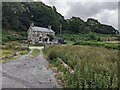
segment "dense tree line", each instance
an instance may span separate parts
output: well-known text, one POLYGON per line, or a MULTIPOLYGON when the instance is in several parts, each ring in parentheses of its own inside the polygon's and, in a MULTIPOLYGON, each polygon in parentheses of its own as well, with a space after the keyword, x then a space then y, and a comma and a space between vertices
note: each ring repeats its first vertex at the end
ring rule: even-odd
POLYGON ((17 31, 27 31, 31 23, 34 22, 35 25, 38 26, 44 27, 48 27, 48 25, 51 25, 53 30, 57 33, 60 33, 60 28, 62 29, 62 33, 68 31, 66 32, 77 33, 88 33, 92 32, 106 34, 115 34, 119 32, 116 30, 111 26, 100 24, 97 20, 90 18, 86 21, 86 22, 81 19, 78 17, 73 17, 69 19, 65 19, 61 14, 57 12, 55 7, 54 6, 52 7, 48 6, 41 2, 37 3, 39 2, 3 2, 2 5, 2 15, 3 19, 2 20, 2 24, 3 28, 8 29, 14 30, 17 31), (61 26, 63 27, 60 27, 61 26))

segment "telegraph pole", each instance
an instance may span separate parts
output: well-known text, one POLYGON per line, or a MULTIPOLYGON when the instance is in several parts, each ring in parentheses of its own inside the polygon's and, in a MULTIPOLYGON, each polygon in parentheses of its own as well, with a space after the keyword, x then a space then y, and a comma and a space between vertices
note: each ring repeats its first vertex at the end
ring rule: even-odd
POLYGON ((60 34, 61 36, 62 27, 61 23, 60 26, 60 34))

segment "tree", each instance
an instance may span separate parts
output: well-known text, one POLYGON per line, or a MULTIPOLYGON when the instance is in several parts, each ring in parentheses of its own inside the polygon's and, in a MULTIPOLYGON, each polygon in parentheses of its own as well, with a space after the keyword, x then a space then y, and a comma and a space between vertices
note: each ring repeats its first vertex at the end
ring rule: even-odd
POLYGON ((88 27, 92 30, 92 32, 103 34, 116 34, 117 33, 115 29, 116 28, 111 27, 113 26, 102 24, 99 22, 97 22, 99 21, 91 18, 89 18, 86 23, 88 27))
POLYGON ((92 30, 88 27, 84 27, 83 31, 81 32, 84 33, 90 33, 91 31, 92 30))
POLYGON ((72 17, 69 21, 69 30, 73 31, 74 33, 78 33, 82 31, 84 23, 85 22, 78 17, 72 17))
POLYGON ((40 3, 36 2, 11 2, 13 3, 8 2, 4 2, 3 5, 3 18, 2 25, 3 23, 3 28, 7 28, 9 29, 21 31, 21 30, 23 31, 27 31, 29 27, 31 22, 34 22, 36 26, 46 27, 47 29, 48 25, 51 25, 53 30, 57 33, 58 33, 59 29, 60 21, 61 23, 63 19, 64 21, 64 17, 55 10, 55 7, 53 8, 44 4, 45 3, 39 2, 40 3), (59 19, 60 18, 62 19, 59 19))
POLYGON ((54 5, 53 7, 48 6, 41 2, 3 2, 2 5, 2 27, 5 29, 9 29, 21 32, 22 31, 28 32, 27 31, 32 21, 36 26, 45 27, 47 28, 49 24, 50 26, 51 24, 53 31, 54 29, 55 33, 59 34, 60 26, 61 24, 62 26, 62 31, 74 33, 87 33, 92 32, 104 34, 118 34, 119 32, 111 26, 102 24, 97 20, 92 18, 89 18, 85 23, 81 18, 77 17, 73 17, 69 19, 65 19, 60 13, 58 13, 54 5))

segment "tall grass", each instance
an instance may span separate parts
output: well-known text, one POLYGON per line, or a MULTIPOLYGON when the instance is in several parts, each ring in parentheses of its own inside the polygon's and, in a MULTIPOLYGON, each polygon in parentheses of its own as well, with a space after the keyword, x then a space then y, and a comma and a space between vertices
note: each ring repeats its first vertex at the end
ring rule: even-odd
POLYGON ((117 88, 118 86, 118 76, 117 78, 118 72, 118 64, 117 66, 118 60, 118 50, 112 50, 100 47, 81 46, 76 46, 78 45, 74 46, 52 46, 43 50, 48 57, 49 60, 52 65, 58 68, 58 72, 59 71, 64 73, 61 75, 57 75, 61 81, 63 86, 63 87, 72 88, 117 88), (74 74, 70 74, 64 67, 57 58, 59 58, 61 59, 74 70, 74 74))

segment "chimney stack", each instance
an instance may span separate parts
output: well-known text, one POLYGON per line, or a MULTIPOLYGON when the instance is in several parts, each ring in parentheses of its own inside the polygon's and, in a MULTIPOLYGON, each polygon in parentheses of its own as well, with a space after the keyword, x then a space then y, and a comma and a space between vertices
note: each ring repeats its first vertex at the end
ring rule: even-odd
POLYGON ((30 26, 33 27, 34 26, 34 22, 33 24, 32 22, 30 26))
POLYGON ((48 29, 51 29, 51 25, 48 25, 48 29))

